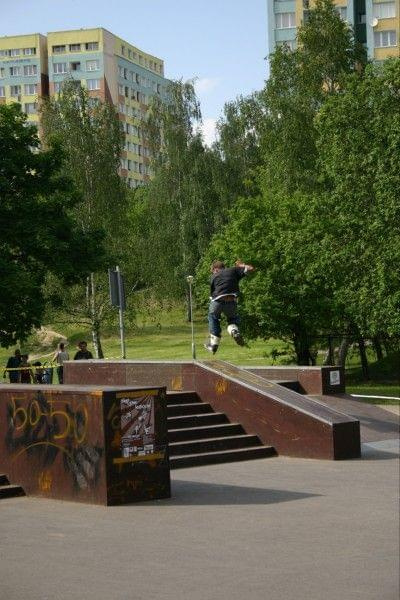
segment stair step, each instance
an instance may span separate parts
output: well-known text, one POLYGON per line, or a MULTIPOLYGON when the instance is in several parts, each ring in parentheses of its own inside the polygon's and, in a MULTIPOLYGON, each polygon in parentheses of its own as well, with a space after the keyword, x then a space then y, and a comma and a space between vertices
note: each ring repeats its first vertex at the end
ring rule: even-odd
POLYGON ((196 392, 192 391, 169 391, 166 396, 167 406, 178 404, 201 403, 202 401, 196 392))
POLYGON ((223 423, 225 424, 209 425, 185 428, 171 429, 168 430, 168 438, 170 443, 181 441, 187 441, 196 439, 215 438, 225 436, 245 434, 243 427, 237 423, 223 423))
POLYGON ((168 425, 168 430, 182 428, 193 428, 199 426, 213 425, 227 423, 229 422, 227 416, 223 413, 216 413, 210 412, 210 413, 187 415, 180 416, 168 417, 167 421, 168 425))
POLYGON ((213 412, 210 404, 203 402, 199 402, 197 403, 179 404, 167 406, 167 417, 173 416, 192 415, 202 413, 208 413, 213 412))
POLYGON ((25 493, 22 487, 18 485, 1 485, 0 488, 0 499, 3 498, 7 498, 21 496, 25 496, 25 493))
POLYGON ((250 446, 256 446, 260 444, 259 438, 255 435, 243 434, 245 435, 240 435, 225 437, 199 439, 182 442, 175 442, 169 443, 169 448, 170 456, 210 452, 221 450, 226 450, 236 448, 242 448, 250 446))
POLYGON ((6 474, 1 474, 0 472, 0 486, 4 485, 8 485, 9 484, 9 480, 6 474))
POLYGON ((270 446, 255 446, 255 447, 235 449, 215 452, 211 452, 188 455, 183 455, 171 456, 170 461, 170 465, 171 469, 186 468, 195 466, 199 466, 229 462, 233 462, 271 457, 276 455, 276 452, 274 448, 270 446))

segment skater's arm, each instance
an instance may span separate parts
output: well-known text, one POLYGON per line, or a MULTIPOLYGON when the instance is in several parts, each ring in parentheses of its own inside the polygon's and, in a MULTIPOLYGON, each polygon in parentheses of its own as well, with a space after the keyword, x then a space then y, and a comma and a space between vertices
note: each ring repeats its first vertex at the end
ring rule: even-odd
POLYGON ((244 273, 247 274, 245 273, 251 272, 255 270, 255 268, 253 265, 244 263, 243 261, 239 260, 238 259, 235 263, 235 265, 236 267, 244 269, 244 273))

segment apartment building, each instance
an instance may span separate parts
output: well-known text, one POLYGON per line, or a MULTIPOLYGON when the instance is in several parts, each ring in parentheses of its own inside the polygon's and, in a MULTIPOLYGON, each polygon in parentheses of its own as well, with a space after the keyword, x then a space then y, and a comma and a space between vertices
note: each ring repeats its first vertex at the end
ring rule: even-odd
POLYGON ((39 97, 48 95, 49 88, 48 83, 48 62, 46 37, 40 34, 0 37, 0 103, 19 102, 28 116, 28 120, 32 123, 38 125, 38 115, 37 110, 39 97))
POLYGON ((117 110, 125 132, 125 145, 121 160, 121 175, 130 187, 136 187, 144 184, 150 177, 149 151, 143 138, 142 122, 152 96, 156 95, 164 101, 167 97, 168 80, 164 76, 164 65, 162 60, 144 52, 103 28, 51 32, 44 36, 39 34, 0 38, 0 74, 4 74, 4 78, 0 79, 0 102, 20 101, 31 122, 38 123, 37 104, 41 97, 58 95, 65 80, 75 80, 87 89, 89 96, 113 103, 117 110), (34 96, 28 95, 32 91, 36 92, 34 96))
MULTIPOLYGON (((369 59, 376 61, 382 61, 389 57, 400 57, 400 0, 333 0, 342 19, 348 22, 354 29, 356 37, 366 47, 369 59)), ((267 0, 268 6, 268 41, 269 53, 273 53, 277 45, 286 44, 293 50, 296 46, 297 29, 307 18, 308 12, 314 4, 314 0, 267 0)))

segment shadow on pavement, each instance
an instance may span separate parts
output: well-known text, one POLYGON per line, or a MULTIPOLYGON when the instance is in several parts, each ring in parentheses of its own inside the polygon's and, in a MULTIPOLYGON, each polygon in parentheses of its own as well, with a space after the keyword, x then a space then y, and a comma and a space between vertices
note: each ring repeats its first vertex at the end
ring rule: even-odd
MULTIPOLYGON (((162 503, 169 506, 192 505, 257 505, 261 505, 292 501, 319 496, 319 494, 304 493, 285 490, 262 488, 246 487, 231 485, 192 481, 187 481, 174 479, 171 483, 172 487, 172 498, 167 500, 161 500, 162 503)), ((143 505, 149 506, 149 503, 140 503, 143 505)), ((161 506, 158 502, 156 506, 161 506)))

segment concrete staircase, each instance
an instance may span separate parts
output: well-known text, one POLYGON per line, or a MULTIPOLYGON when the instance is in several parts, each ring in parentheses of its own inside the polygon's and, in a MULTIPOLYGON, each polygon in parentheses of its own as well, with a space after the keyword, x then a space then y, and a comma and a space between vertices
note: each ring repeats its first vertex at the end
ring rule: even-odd
POLYGON ((24 496, 25 493, 22 487, 18 485, 11 485, 8 478, 6 474, 0 474, 0 499, 20 496, 24 496))
POLYGON ((196 392, 188 391, 167 393, 167 406, 170 465, 173 469, 227 462, 231 462, 270 457, 277 454, 273 447, 263 445, 257 435, 247 434, 240 423, 230 423, 225 413, 215 413, 210 404, 202 401, 196 392))

